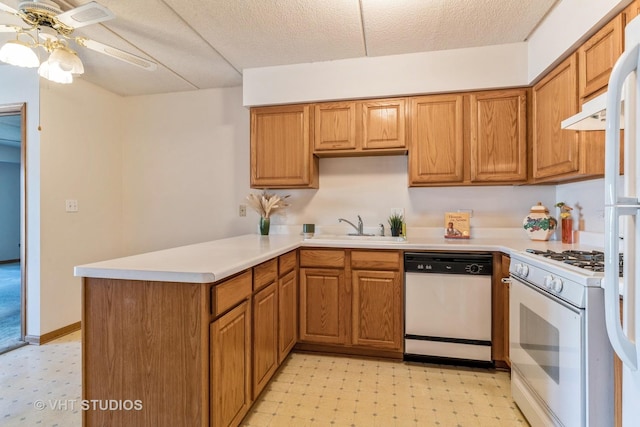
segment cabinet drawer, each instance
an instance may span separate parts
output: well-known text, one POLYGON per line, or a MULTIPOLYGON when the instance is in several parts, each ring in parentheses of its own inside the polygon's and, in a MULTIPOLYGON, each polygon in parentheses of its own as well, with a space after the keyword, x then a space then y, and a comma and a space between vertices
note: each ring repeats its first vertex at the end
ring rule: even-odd
POLYGON ((308 249, 302 249, 300 252, 300 267, 326 267, 343 268, 345 264, 345 251, 343 250, 308 249))
POLYGON ((215 285, 211 289, 211 305, 214 316, 218 316, 250 296, 252 292, 252 274, 251 269, 235 277, 215 285))
POLYGON ((258 265, 253 268, 254 273, 253 280, 253 289, 254 291, 258 290, 267 285, 274 282, 277 278, 278 259, 274 257, 273 259, 258 265))
POLYGON ((297 257, 296 256, 296 251, 292 251, 288 253, 280 256, 278 260, 279 262, 279 276, 281 277, 290 271, 292 271, 296 266, 297 257))
POLYGON ((400 251, 382 251, 378 250, 372 251, 358 251, 354 250, 351 254, 351 265, 353 269, 382 270, 399 270, 401 263, 401 256, 400 251))

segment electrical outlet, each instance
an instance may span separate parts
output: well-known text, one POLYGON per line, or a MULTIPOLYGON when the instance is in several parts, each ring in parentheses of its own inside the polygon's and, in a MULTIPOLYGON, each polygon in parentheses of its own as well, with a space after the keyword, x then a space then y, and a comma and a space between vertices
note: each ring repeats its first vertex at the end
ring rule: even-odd
POLYGON ((78 212, 78 201, 73 199, 68 199, 66 200, 65 201, 65 208, 66 212, 78 212))
POLYGON ((239 207, 239 216, 242 217, 246 217, 246 205, 242 204, 240 204, 239 207))

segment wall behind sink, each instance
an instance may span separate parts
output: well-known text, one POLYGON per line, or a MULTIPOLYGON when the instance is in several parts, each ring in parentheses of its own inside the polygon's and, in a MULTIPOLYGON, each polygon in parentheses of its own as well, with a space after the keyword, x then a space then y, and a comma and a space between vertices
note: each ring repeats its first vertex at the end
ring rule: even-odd
POLYGON ((321 225, 337 225, 339 216, 354 221, 357 214, 361 215, 365 225, 374 227, 381 223, 386 224, 391 208, 404 208, 408 227, 442 227, 444 212, 462 209, 473 209, 472 227, 521 227, 523 219, 535 203, 541 202, 552 209, 555 199, 555 186, 504 186, 408 188, 407 156, 376 156, 357 158, 320 158, 320 188, 316 190, 281 190, 278 194, 290 194, 290 206, 284 215, 274 216, 273 224, 291 224, 314 223, 321 225))

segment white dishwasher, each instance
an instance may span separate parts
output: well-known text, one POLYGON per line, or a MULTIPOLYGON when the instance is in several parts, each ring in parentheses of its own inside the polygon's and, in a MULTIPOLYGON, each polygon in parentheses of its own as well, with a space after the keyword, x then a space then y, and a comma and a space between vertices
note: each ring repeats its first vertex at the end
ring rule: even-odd
POLYGON ((481 366, 493 366, 491 355, 492 255, 488 253, 407 252, 404 259, 405 277, 405 336, 404 360, 426 362, 481 366))

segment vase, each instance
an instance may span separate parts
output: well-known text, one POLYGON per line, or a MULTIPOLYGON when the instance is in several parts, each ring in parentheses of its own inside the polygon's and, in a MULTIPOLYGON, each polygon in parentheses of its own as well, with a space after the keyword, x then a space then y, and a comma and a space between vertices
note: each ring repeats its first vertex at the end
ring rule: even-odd
POLYGON ((401 232, 401 227, 391 227, 390 229, 392 237, 399 237, 401 232))
POLYGON ((269 235, 270 223, 270 218, 261 217, 260 220, 259 226, 261 235, 269 235))
POLYGON ((573 243, 573 218, 562 218, 561 221, 561 229, 562 243, 573 243))
POLYGON ((548 240, 556 228, 557 224, 556 219, 550 216, 547 208, 540 203, 536 204, 538 205, 532 207, 529 214, 523 219, 523 226, 528 235, 531 240, 537 240, 544 241, 548 240))

